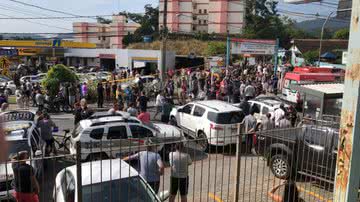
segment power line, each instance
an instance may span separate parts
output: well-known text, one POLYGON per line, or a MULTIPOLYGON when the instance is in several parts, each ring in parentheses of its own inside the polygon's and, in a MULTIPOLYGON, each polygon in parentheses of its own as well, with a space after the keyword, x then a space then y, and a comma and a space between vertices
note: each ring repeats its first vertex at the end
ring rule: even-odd
MULTIPOLYGON (((70 29, 56 26, 43 23, 38 22, 34 22, 26 19, 23 19, 23 20, 28 22, 31 23, 40 25, 49 27, 61 29, 71 31, 73 30, 70 29)), ((5 16, 11 18, 14 16, 4 15, 6 14, 0 14, 1 16, 5 16)))
POLYGON ((23 17, 5 18, 0 18, 0 20, 10 20, 8 19, 15 20, 21 20, 25 19, 34 20, 45 20, 62 19, 71 19, 88 18, 105 17, 110 17, 114 15, 92 15, 90 16, 59 16, 41 17, 23 17))
POLYGON ((70 13, 62 11, 51 9, 36 5, 27 3, 21 1, 15 0, 9 0, 9 1, 20 4, 31 7, 37 8, 39 9, 48 11, 62 14, 73 16, 79 16, 71 13, 70 13))

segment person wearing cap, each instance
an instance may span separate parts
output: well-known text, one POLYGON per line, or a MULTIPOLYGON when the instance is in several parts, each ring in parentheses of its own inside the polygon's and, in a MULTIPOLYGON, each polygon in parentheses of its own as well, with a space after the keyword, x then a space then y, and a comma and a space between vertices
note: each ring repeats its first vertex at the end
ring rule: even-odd
POLYGON ((142 151, 130 156, 126 157, 123 159, 124 161, 139 160, 140 164, 140 174, 148 183, 155 193, 158 193, 160 184, 160 176, 163 175, 164 171, 164 164, 160 156, 156 151, 156 145, 152 145, 152 143, 148 140, 144 142, 144 145, 146 145, 146 151, 142 151))
POLYGON ((12 167, 14 175, 14 180, 13 184, 15 189, 14 196, 16 200, 16 201, 23 202, 36 202, 40 201, 38 195, 40 191, 40 187, 38 182, 35 176, 35 172, 33 167, 32 166, 27 164, 26 161, 29 157, 28 152, 26 151, 21 151, 23 152, 19 152, 17 156, 15 156, 12 160, 17 162, 12 163, 12 167))

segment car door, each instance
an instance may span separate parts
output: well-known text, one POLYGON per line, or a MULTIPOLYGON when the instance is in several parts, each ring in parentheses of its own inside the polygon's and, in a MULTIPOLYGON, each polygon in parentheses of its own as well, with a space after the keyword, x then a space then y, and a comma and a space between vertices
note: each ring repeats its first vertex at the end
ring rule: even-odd
POLYGON ((313 126, 309 126, 304 130, 302 151, 299 149, 302 156, 301 161, 303 162, 299 162, 302 166, 301 170, 309 175, 314 175, 320 177, 326 177, 326 172, 328 171, 327 164, 329 160, 329 153, 330 149, 328 145, 332 142, 329 129, 325 127, 313 126))
POLYGON ((120 158, 128 154, 131 144, 130 140, 128 138, 128 134, 127 127, 124 125, 120 125, 122 126, 111 126, 108 128, 107 137, 106 135, 107 141, 108 141, 110 146, 111 156, 115 157, 116 158, 120 158))
POLYGON ((188 104, 179 110, 179 122, 181 127, 186 130, 192 130, 190 129, 191 127, 192 117, 191 113, 193 109, 194 105, 192 104, 188 104))
POLYGON ((154 137, 153 131, 140 124, 132 123, 133 124, 129 124, 129 127, 131 134, 128 138, 130 145, 131 148, 129 148, 132 152, 145 150, 144 144, 147 139, 154 137))
POLYGON ((193 131, 203 130, 206 129, 201 127, 210 127, 203 124, 205 119, 204 118, 203 116, 206 110, 205 108, 195 104, 194 109, 191 114, 192 116, 192 120, 193 121, 189 122, 189 128, 192 132, 193 131))

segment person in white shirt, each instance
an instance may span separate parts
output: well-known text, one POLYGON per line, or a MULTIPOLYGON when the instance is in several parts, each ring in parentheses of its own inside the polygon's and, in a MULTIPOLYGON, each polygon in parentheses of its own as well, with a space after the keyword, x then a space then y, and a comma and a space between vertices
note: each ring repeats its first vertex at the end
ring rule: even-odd
POLYGON ((282 109, 284 109, 284 105, 282 102, 279 108, 275 110, 274 114, 275 122, 275 127, 279 127, 280 125, 280 120, 283 119, 281 118, 285 116, 285 111, 282 109))
POLYGON ((180 192, 181 200, 181 202, 186 202, 187 200, 188 188, 189 182, 188 171, 188 167, 192 162, 191 158, 190 158, 189 154, 183 152, 184 148, 183 144, 179 142, 176 146, 176 151, 174 152, 170 152, 169 155, 169 161, 171 168, 170 192, 171 196, 170 194, 169 202, 174 202, 176 197, 177 193, 180 192))
POLYGON ((154 120, 155 118, 162 110, 162 109, 164 102, 165 99, 162 92, 161 92, 157 95, 155 103, 156 108, 156 112, 154 116, 154 120))

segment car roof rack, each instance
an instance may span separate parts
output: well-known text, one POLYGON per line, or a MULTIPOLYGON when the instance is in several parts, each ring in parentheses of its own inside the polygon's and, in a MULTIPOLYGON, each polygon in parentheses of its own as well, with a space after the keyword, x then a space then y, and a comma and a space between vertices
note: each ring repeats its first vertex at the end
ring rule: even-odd
POLYGON ((207 105, 202 103, 197 102, 196 104, 197 104, 207 107, 216 111, 220 111, 218 109, 207 105))
POLYGON ((121 120, 107 121, 95 122, 90 125, 90 127, 105 125, 117 123, 139 123, 139 121, 131 119, 130 120, 128 119, 123 119, 125 120, 121 120))

